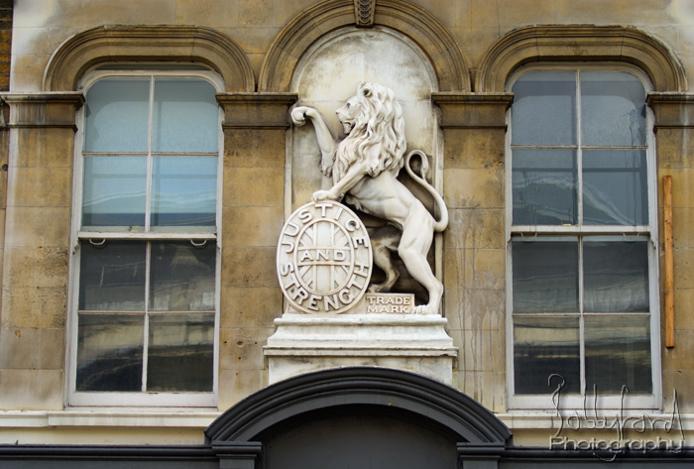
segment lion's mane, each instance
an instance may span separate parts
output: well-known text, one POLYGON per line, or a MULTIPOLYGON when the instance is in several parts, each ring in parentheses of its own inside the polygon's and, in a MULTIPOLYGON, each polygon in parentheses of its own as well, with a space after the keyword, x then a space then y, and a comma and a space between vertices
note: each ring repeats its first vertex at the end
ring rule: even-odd
POLYGON ((369 173, 370 177, 376 177, 384 171, 391 172, 395 177, 404 165, 404 154, 406 150, 405 127, 402 108, 395 98, 392 90, 381 85, 369 82, 360 84, 355 95, 358 106, 352 106, 350 111, 356 114, 354 124, 348 135, 337 145, 335 160, 333 167, 333 181, 338 182, 355 162, 368 160, 369 173), (381 143, 380 151, 376 154, 371 149, 381 143))

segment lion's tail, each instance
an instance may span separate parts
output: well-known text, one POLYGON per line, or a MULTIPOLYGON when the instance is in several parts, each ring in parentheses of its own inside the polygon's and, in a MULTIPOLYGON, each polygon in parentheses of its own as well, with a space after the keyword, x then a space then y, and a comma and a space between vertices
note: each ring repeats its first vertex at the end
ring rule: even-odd
POLYGON ((440 219, 435 221, 434 226, 434 231, 441 232, 447 228, 449 219, 447 207, 443 199, 436 189, 426 180, 426 178, 429 168, 428 156, 422 150, 412 150, 405 156, 405 169, 412 178, 428 191, 434 199, 438 208, 440 219), (410 162, 411 158, 416 155, 420 157, 421 163, 420 175, 416 174, 412 168, 410 162))

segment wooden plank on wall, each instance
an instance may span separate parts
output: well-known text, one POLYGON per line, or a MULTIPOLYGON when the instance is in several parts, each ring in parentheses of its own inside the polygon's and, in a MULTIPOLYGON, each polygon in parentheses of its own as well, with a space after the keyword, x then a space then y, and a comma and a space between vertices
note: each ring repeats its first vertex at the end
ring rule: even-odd
POLYGON ((663 265, 664 273, 663 277, 664 281, 663 289, 664 295, 664 323, 665 345, 668 348, 673 348, 675 344, 674 277, 673 267, 673 230, 672 207, 672 176, 667 175, 663 177, 663 216, 664 244, 663 249, 664 261, 663 265))

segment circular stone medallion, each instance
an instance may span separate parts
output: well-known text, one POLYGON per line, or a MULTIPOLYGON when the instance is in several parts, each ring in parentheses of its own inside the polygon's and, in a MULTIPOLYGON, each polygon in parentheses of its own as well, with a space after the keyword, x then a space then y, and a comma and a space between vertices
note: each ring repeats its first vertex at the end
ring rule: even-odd
POLYGON ((372 269, 372 257, 371 244, 365 226, 355 213, 345 206, 335 201, 322 201, 309 203, 297 209, 289 218, 281 231, 277 253, 277 267, 279 283, 285 296, 295 310, 308 313, 341 313, 355 305, 365 293, 369 283, 372 269))

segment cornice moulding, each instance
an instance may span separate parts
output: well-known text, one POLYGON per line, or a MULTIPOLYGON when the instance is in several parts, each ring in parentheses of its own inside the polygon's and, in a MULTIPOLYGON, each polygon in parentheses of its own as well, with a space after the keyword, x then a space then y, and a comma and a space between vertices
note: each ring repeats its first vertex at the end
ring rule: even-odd
POLYGON ((298 97, 297 93, 271 92, 252 92, 250 93, 221 93, 216 95, 217 99, 220 104, 244 104, 248 103, 265 104, 292 104, 297 101, 298 97))
POLYGON ((84 95, 80 92, 34 92, 30 93, 8 93, 0 94, 0 99, 9 106, 9 121, 6 127, 13 128, 65 128, 76 130, 75 123, 75 111, 81 107, 85 100, 84 95))
POLYGON ((290 106, 295 103, 298 98, 295 93, 270 92, 263 92, 243 93, 225 93, 217 94, 217 100, 224 109, 225 117, 223 125, 223 129, 285 129, 289 127, 288 111, 290 106))
POLYGON ((40 104, 63 103, 80 105, 84 103, 85 99, 82 92, 33 92, 29 93, 4 93, 0 94, 0 99, 9 104, 20 104, 24 103, 31 104, 40 104))

